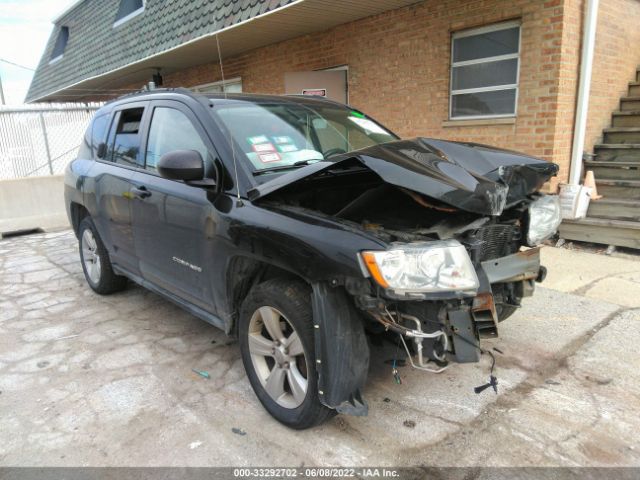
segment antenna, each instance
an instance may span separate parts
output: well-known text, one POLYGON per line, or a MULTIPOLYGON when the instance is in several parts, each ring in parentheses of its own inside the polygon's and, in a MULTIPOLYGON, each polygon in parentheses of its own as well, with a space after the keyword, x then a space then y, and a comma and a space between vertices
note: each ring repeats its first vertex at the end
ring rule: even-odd
MULTIPOLYGON (((229 134, 229 141, 231 146, 235 180, 237 193, 237 206, 242 206, 242 201, 240 195, 238 176, 236 155, 235 150, 234 141, 230 130, 227 126, 227 130, 229 134)), ((215 35, 216 41, 220 67, 222 83, 222 87, 225 100, 227 100, 226 84, 223 67, 223 63, 220 45, 219 40, 219 35, 217 32, 215 35)))

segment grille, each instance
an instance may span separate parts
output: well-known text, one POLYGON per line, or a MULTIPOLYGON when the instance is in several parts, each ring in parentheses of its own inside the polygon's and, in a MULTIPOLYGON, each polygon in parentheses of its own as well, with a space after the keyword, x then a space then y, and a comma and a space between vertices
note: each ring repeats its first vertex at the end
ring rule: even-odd
POLYGON ((498 258, 514 253, 517 248, 513 246, 513 240, 518 231, 516 226, 511 224, 494 224, 480 228, 476 234, 476 238, 484 242, 481 248, 480 255, 482 261, 498 258))

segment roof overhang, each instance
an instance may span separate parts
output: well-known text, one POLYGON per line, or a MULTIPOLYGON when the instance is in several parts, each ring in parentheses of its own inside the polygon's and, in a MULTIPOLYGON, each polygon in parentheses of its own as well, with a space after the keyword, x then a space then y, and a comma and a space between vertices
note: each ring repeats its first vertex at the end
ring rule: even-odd
POLYGON ((323 31, 339 25, 416 3, 416 0, 298 0, 285 6, 261 15, 191 40, 176 47, 94 76, 86 78, 30 101, 65 101, 69 95, 66 91, 81 91, 88 97, 99 95, 105 91, 140 82, 141 86, 150 80, 152 74, 161 67, 162 75, 166 75, 190 67, 219 61, 217 41, 219 42, 222 59, 229 58, 250 50, 308 34, 323 31))

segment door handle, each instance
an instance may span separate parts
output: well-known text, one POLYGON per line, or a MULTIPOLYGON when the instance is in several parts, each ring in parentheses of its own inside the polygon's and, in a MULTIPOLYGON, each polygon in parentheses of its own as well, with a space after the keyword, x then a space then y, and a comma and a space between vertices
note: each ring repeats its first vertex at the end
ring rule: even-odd
POLYGON ((138 199, 143 199, 147 198, 151 196, 151 192, 147 190, 146 186, 142 186, 135 188, 134 186, 131 191, 135 197, 140 198, 138 199))

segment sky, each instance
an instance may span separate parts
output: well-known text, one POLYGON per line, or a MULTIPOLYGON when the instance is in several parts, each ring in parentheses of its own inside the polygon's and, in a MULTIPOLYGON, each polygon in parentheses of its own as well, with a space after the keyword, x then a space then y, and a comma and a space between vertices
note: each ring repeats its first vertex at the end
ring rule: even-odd
MULTIPOLYGON (((33 69, 37 66, 53 26, 52 21, 76 0, 0 0, 0 58, 33 69)), ((34 72, 16 67, 0 60, 0 75, 6 102, 9 106, 22 104, 34 72)))

